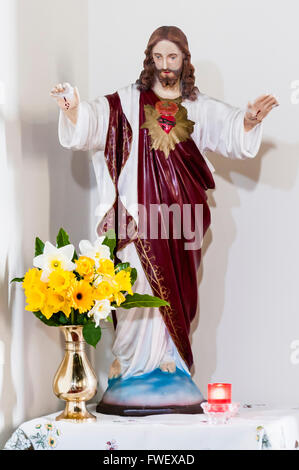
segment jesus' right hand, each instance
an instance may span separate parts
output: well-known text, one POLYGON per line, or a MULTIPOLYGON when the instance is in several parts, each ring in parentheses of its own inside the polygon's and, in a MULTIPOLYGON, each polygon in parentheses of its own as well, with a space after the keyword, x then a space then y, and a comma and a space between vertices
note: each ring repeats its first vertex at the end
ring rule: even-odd
POLYGON ((67 98, 63 96, 70 86, 68 83, 59 84, 51 90, 50 94, 56 101, 59 107, 63 110, 66 115, 71 121, 75 125, 77 121, 78 111, 78 107, 80 102, 80 98, 78 90, 76 87, 73 89, 73 93, 71 97, 67 98))

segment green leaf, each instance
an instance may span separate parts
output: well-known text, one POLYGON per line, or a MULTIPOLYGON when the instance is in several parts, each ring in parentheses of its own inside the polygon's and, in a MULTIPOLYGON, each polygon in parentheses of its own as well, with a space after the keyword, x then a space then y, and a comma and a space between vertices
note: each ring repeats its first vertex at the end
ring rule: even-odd
POLYGON ((83 330, 83 335, 86 342, 95 348, 101 337, 101 330, 100 326, 96 327, 94 322, 93 321, 84 325, 83 330))
POLYGON ((59 321, 61 325, 63 325, 68 324, 69 320, 63 312, 59 312, 59 321))
POLYGON ((127 263, 118 263, 115 267, 115 273, 119 272, 120 271, 128 268, 129 266, 130 268, 130 263, 126 262, 127 263))
POLYGON ((120 307, 128 309, 136 307, 151 307, 170 306, 170 304, 164 300, 157 297, 146 294, 141 295, 143 294, 134 293, 133 295, 128 294, 125 301, 120 305, 120 307))
POLYGON ((57 316, 55 313, 50 319, 46 319, 46 317, 40 312, 42 311, 35 311, 37 312, 32 312, 36 317, 48 326, 59 326, 60 324, 58 320, 57 321, 57 316))
POLYGON ((76 323, 74 323, 80 325, 84 325, 88 322, 90 322, 90 319, 85 315, 87 314, 77 314, 76 319, 76 323))
POLYGON ((67 245, 70 244, 69 236, 66 231, 62 228, 60 228, 60 229, 57 236, 56 241, 57 248, 59 248, 67 245))
POLYGON ((43 254, 44 248, 44 243, 37 237, 36 236, 35 243, 35 256, 39 256, 39 255, 43 254))
POLYGON ((24 277, 20 278, 15 278, 10 281, 10 283, 15 282, 23 282, 24 281, 24 277))
MULTIPOLYGON (((69 236, 67 232, 62 228, 60 228, 56 240, 56 244, 57 248, 60 248, 69 244, 70 244, 69 236)), ((75 250, 74 253, 72 260, 73 261, 76 259, 78 259, 78 256, 75 250)))
POLYGON ((131 282, 132 287, 133 286, 137 278, 137 272, 136 268, 131 268, 130 278, 131 282))
POLYGON ((109 316, 106 318, 106 322, 107 321, 111 323, 113 323, 113 319, 109 316))
POLYGON ((84 279, 84 277, 80 275, 77 271, 73 271, 74 275, 75 273, 76 280, 80 281, 80 280, 84 279))
POLYGON ((114 229, 111 229, 104 233, 105 237, 105 238, 102 243, 104 245, 108 246, 110 249, 110 253, 111 259, 114 259, 114 250, 116 246, 116 234, 114 229))

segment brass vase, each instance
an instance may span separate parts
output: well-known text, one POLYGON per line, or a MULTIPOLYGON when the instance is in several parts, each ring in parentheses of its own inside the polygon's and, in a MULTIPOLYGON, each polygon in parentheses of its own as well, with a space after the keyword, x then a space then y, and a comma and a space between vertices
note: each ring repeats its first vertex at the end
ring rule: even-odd
POLYGON ((66 405, 64 410, 60 415, 56 417, 56 420, 65 420, 79 422, 87 422, 96 421, 96 417, 87 411, 86 406, 86 401, 90 400, 97 392, 97 378, 86 355, 85 348, 86 344, 83 335, 83 327, 78 325, 62 326, 60 328, 63 332, 65 336, 65 355, 56 373, 53 383, 53 390, 56 396, 61 399, 66 401, 66 405))

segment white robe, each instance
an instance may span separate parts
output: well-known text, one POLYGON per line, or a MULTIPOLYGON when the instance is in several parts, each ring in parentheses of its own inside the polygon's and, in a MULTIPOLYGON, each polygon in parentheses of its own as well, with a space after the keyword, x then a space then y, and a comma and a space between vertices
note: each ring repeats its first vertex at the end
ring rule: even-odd
MULTIPOLYGON (((169 334, 158 308, 132 309, 128 310, 117 308, 118 320, 113 352, 120 361, 123 378, 149 372, 160 366, 162 362, 174 360, 178 367, 188 372, 188 368, 178 352, 169 334)), ((191 136, 213 173, 214 168, 205 155, 205 151, 212 151, 234 159, 254 158, 259 150, 262 136, 262 124, 258 124, 252 131, 244 132, 244 111, 203 94, 199 93, 196 101, 183 100, 182 104, 187 110, 189 120, 195 121, 194 130, 191 136)), ((115 201, 115 188, 110 176, 104 155, 105 145, 109 122, 109 105, 106 97, 99 97, 92 101, 80 103, 76 126, 60 110, 59 123, 59 140, 63 147, 74 150, 90 150, 94 152, 92 159, 97 182, 100 203, 97 207, 95 213, 97 220, 95 232, 99 223, 115 201)), ((119 197, 127 210, 134 218, 138 226, 138 148, 139 126, 139 92, 135 83, 118 91, 123 111, 132 129, 132 142, 130 154, 120 174, 118 184, 119 197)), ((138 277, 133 287, 136 292, 153 294, 140 262, 134 243, 132 242, 116 254, 120 260, 128 262, 137 269, 138 277)))

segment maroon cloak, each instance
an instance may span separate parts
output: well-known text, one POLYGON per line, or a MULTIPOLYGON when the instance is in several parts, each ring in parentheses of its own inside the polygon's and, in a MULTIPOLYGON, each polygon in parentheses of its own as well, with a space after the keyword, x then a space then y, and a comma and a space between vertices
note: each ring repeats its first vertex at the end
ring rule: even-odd
POLYGON ((132 217, 123 206, 118 195, 117 186, 119 175, 129 156, 132 138, 132 130, 122 109, 118 93, 106 96, 110 107, 110 118, 105 150, 105 156, 110 175, 115 186, 116 196, 114 204, 98 227, 98 235, 114 226, 117 234, 117 251, 121 249, 129 243, 134 243, 142 265, 154 295, 164 299, 170 303, 170 307, 160 307, 160 311, 169 332, 181 356, 190 369, 193 363, 193 358, 189 339, 190 325, 196 313, 198 298, 197 273, 201 258, 201 248, 185 250, 185 244, 191 244, 196 238, 185 238, 183 227, 183 206, 188 204, 190 208, 191 222, 191 231, 201 230, 201 239, 210 224, 210 212, 207 203, 206 189, 215 187, 212 175, 204 159, 192 138, 178 143, 166 158, 163 151, 151 149, 151 138, 147 129, 140 129, 145 120, 144 105, 153 105, 160 100, 153 91, 140 92, 139 115, 138 185, 138 203, 144 206, 146 211, 139 214, 139 224, 138 231, 132 217), (160 209, 158 221, 158 238, 150 238, 150 218, 143 215, 150 214, 150 204, 167 205, 177 204, 181 215, 180 220, 171 216, 166 220, 164 212, 160 209), (122 231, 119 223, 135 227, 124 239, 118 236, 122 231), (169 237, 165 239, 165 231, 161 230, 169 219, 169 237), (198 224, 198 211, 196 219, 196 208, 199 204, 202 209, 200 224, 198 224), (181 238, 175 235, 174 224, 181 227, 181 238))

